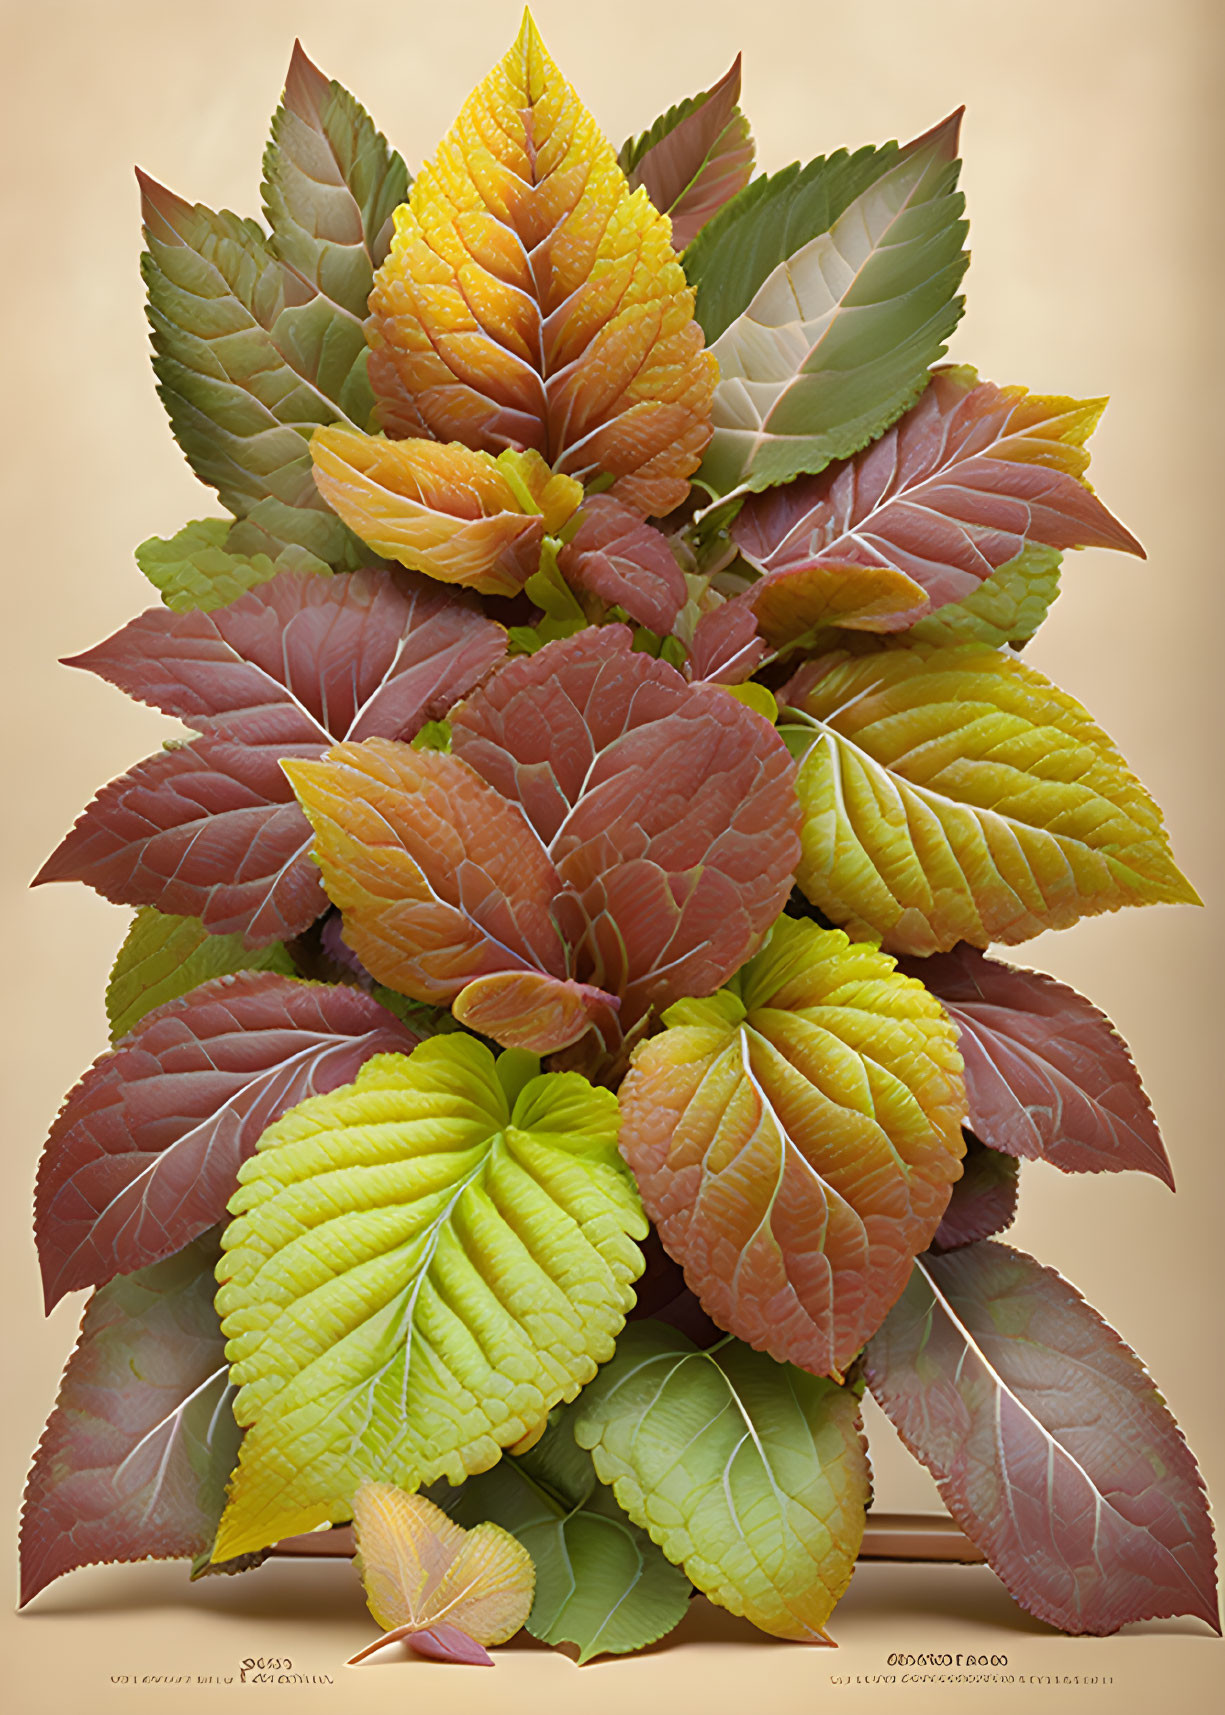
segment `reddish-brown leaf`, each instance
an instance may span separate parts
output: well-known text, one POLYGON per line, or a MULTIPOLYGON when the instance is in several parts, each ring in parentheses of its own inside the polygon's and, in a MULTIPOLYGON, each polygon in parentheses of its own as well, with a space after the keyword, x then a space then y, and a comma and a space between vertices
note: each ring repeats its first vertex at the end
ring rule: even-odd
POLYGON ((720 208, 748 184, 756 153, 746 118, 738 109, 741 85, 741 58, 739 54, 727 74, 707 92, 661 118, 642 142, 648 144, 627 173, 631 187, 644 186, 654 206, 671 217, 673 248, 681 252, 720 208))
POLYGON ((1065 1171, 1145 1171, 1173 1186, 1173 1176, 1153 1113, 1127 1047, 1104 1014, 1077 992, 1047 975, 1007 965, 963 944, 948 954, 900 960, 901 968, 919 979, 941 1000, 960 1032, 971 1129, 990 1148, 1015 1156, 1045 1159, 1065 1171))
POLYGON ((115 1279, 92 1296, 27 1482, 21 1529, 21 1601, 24 1605, 61 1574, 92 1563, 195 1556, 211 1546, 238 1446, 224 1346, 213 1302, 219 1243, 213 1232, 151 1268, 115 1279))
POLYGON ((337 738, 410 737, 427 718, 446 712, 501 656, 506 642, 500 627, 424 578, 370 569, 331 579, 290 570, 212 612, 151 610, 70 663, 88 669, 199 731, 201 740, 150 759, 100 793, 35 879, 84 879, 115 902, 155 905, 170 913, 199 916, 214 933, 242 931, 251 946, 291 936, 306 928, 327 904, 308 854, 310 831, 279 765, 280 759, 319 757, 337 738))
POLYGON ((1163 1400, 1136 1356, 1061 1276, 1001 1242, 987 1241, 917 1262, 908 1287, 865 1352, 868 1383, 912 1452, 935 1474, 947 1507, 1024 1608, 1063 1631, 1103 1635, 1145 1618, 1192 1613, 1219 1631, 1212 1527, 1198 1468, 1163 1400))
POLYGON ((915 581, 927 600, 875 623, 871 629, 900 630, 932 609, 962 598, 1031 542, 1057 549, 1098 545, 1143 555, 1139 543, 1105 508, 1082 478, 1090 457, 1084 447, 1105 402, 1030 395, 1021 388, 980 383, 972 370, 939 371, 913 408, 866 450, 813 476, 750 497, 731 529, 744 556, 768 576, 820 566, 874 568, 915 581))
POLYGON ((1017 1158, 989 1148, 966 1130, 966 1152, 962 1159, 962 1177, 953 1185, 951 1198, 931 1246, 938 1251, 950 1250, 991 1237, 1007 1228, 1015 1218, 1019 1188, 1019 1162, 1017 1158))
POLYGON ((37 1177, 35 1228, 48 1310, 68 1291, 107 1280, 170 1256, 223 1217, 241 1164, 264 1129, 292 1105, 352 1080, 366 1059, 379 1052, 409 1052, 419 1039, 369 996, 357 989, 304 983, 272 973, 248 972, 217 978, 147 1014, 114 1051, 101 1057, 69 1095, 48 1139, 37 1177))
POLYGON ((700 618, 695 628, 686 669, 691 680, 725 684, 739 684, 750 678, 767 652, 767 644, 758 632, 755 613, 746 595, 739 595, 729 599, 700 618))
POLYGON ((638 513, 610 495, 596 495, 584 504, 580 526, 572 541, 560 552, 558 565, 567 581, 610 605, 620 605, 630 618, 664 636, 670 632, 687 595, 684 577, 663 533, 642 520, 638 513))

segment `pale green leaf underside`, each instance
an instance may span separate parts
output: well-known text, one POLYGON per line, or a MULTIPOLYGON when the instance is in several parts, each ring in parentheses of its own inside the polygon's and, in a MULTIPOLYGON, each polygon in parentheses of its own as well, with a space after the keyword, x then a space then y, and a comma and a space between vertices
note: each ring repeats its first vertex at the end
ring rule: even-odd
POLYGON ((687 1612, 690 1581, 620 1509, 611 1491, 597 1480, 591 1457, 573 1441, 573 1419, 579 1405, 554 1414, 542 1441, 523 1456, 506 1456, 491 1470, 468 1480, 453 1501, 442 1501, 454 1519, 467 1527, 487 1519, 512 1532, 532 1555, 536 1568, 536 1596, 526 1629, 546 1643, 577 1643, 580 1663, 600 1654, 623 1654, 646 1646, 669 1632, 687 1612))
POLYGON ((709 1598, 776 1635, 812 1642, 824 1638, 824 1624, 852 1574, 864 1527, 869 1481, 855 1391, 774 1360, 730 1338, 702 1353, 681 1334, 657 1322, 632 1323, 618 1342, 617 1356, 584 1393, 575 1418, 575 1440, 591 1450, 599 1479, 611 1486, 619 1504, 709 1598))
POLYGON ((1058 594, 1062 555, 1055 549, 1028 543, 1018 556, 998 568, 968 596, 937 609, 910 628, 908 637, 940 645, 976 641, 996 647, 1028 641, 1037 631, 1058 594))
POLYGON ((280 943, 258 949, 245 948, 241 935, 214 935, 205 930, 199 919, 165 914, 150 906, 138 910, 116 959, 106 990, 106 1008, 113 1043, 132 1030, 144 1015, 156 1007, 177 998, 213 978, 245 970, 268 970, 291 976, 295 974, 294 964, 280 943))
POLYGON ((611 1352, 643 1264, 636 1240, 647 1230, 635 1188, 616 1150, 617 1098, 573 1073, 537 1076, 531 1055, 494 1055, 471 1036, 450 1035, 425 1042, 410 1056, 378 1056, 344 1089, 306 1101, 266 1131, 232 1201, 217 1301, 238 1394, 234 1414, 248 1430, 216 1552, 219 1558, 263 1546, 278 1537, 346 1518, 357 1483, 372 1478, 413 1490, 442 1476, 454 1483, 491 1465, 563 1399, 572 1399, 611 1352))
POLYGON ((784 256, 760 285, 747 307, 712 344, 721 371, 713 406, 714 435, 697 478, 717 495, 742 487, 757 490, 821 470, 833 459, 849 456, 882 433, 918 395, 962 312, 955 293, 965 268, 963 198, 956 190, 959 163, 948 156, 949 137, 939 135, 929 144, 891 156, 892 164, 838 213, 829 227, 784 256))

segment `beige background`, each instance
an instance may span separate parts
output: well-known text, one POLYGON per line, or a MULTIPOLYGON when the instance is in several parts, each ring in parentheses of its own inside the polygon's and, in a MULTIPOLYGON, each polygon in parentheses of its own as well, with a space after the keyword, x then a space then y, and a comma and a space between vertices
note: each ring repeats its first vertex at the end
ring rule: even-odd
MULTIPOLYGON (((961 102, 974 261, 953 354, 997 381, 1115 399, 1094 442, 1094 483, 1149 549, 1147 565, 1092 551, 1070 558, 1064 595, 1029 658, 1088 705, 1165 807, 1180 860, 1209 906, 1099 918, 1027 946, 1024 957, 1090 993, 1130 1040, 1163 1123, 1179 1184, 1177 1200, 1150 1178, 1069 1177, 1028 1165, 1015 1240, 1070 1276, 1146 1359, 1199 1456, 1212 1492, 1225 1493, 1220 1362, 1221 1209, 1220 804, 1220 365, 1219 4, 1189 0, 751 0, 540 0, 535 12, 552 51, 615 141, 723 71, 738 47, 746 48, 745 95, 764 165, 923 130, 961 102)), ((131 555, 134 543, 216 509, 175 450, 151 384, 139 281, 135 160, 186 197, 257 213, 260 150, 296 32, 316 61, 355 90, 414 166, 517 28, 514 0, 404 0, 352 9, 331 0, 4 1, 3 18, 4 449, 0 467, 6 525, 5 1041, 9 1049, 3 1207, 8 1403, 2 1423, 5 1513, 15 1524, 21 1482, 76 1329, 80 1298, 43 1323, 28 1215, 36 1153, 62 1094, 105 1043, 102 988, 128 915, 77 886, 25 892, 27 880, 97 787, 158 745, 168 723, 54 662, 111 632, 151 600, 131 555)), ((1206 1711, 1223 1682, 1221 1649, 1195 1621, 1138 1627, 1116 1640, 1063 1640, 1028 1619, 982 1570, 862 1569, 835 1620, 838 1654, 764 1643, 741 1624, 695 1609, 684 1646, 582 1671, 529 1645, 506 1651, 494 1678, 396 1662, 348 1675, 338 1664, 370 1633, 349 1569, 283 1566, 193 1589, 179 1565, 75 1573, 8 1625, 0 1665, 12 1710, 220 1707, 257 1693, 243 1685, 126 1685, 122 1674, 234 1675, 243 1657, 274 1654, 334 1679, 297 1695, 327 1709, 459 1709, 668 1708, 680 1697, 711 1710, 1008 1708, 1206 1711), (1011 1672, 1070 1681, 955 1690, 830 1680, 885 1672, 890 1650, 1007 1652, 1011 1672)), ((870 1424, 883 1505, 931 1506, 935 1491, 874 1414, 870 1424)))

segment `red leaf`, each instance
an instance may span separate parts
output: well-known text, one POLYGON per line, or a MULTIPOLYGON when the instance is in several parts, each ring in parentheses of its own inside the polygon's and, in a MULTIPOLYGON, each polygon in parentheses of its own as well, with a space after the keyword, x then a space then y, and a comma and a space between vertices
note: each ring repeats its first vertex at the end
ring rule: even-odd
POLYGON ((941 1001, 960 1031, 971 1129, 987 1146, 1015 1156, 1044 1159, 1065 1171, 1145 1171, 1173 1186, 1172 1173, 1152 1110, 1126 1046, 1103 1014, 1074 990, 1041 973, 1012 967, 963 944, 948 954, 900 960, 900 967, 923 982, 941 1001))
POLYGON ((1099 417, 1103 402, 1029 396, 1024 389, 979 383, 971 370, 938 372, 917 403, 889 430, 856 457, 833 464, 820 474, 750 497, 732 527, 732 536, 746 558, 768 575, 814 567, 876 567, 911 578, 927 592, 927 604, 882 619, 872 629, 901 630, 932 609, 963 598, 1031 541, 1057 549, 1101 545, 1143 555, 1139 543, 1102 505, 1082 477, 1089 460, 1083 444, 1099 417))
POLYGON ((696 626, 690 648, 687 670, 691 680, 727 684, 739 684, 750 678, 767 652, 767 644, 758 633, 755 613, 747 596, 737 596, 723 602, 719 607, 703 615, 696 626))
POLYGON ((26 1490, 21 1529, 21 1605, 63 1573, 91 1563, 196 1556, 211 1545, 240 1440, 229 1404, 230 1390, 223 1342, 213 1304, 218 1238, 212 1233, 154 1267, 117 1279, 94 1294, 86 1307, 80 1338, 66 1369, 56 1404, 36 1453, 26 1490))
POLYGON ((1060 1276, 1004 1244, 989 1241, 918 1261, 905 1292, 865 1351, 867 1381, 909 1448, 934 1473, 953 1518, 978 1545, 1017 1601, 1037 1617, 1066 1631, 1103 1635, 1140 1619, 1193 1613, 1219 1632, 1213 1540, 1202 1479, 1180 1432, 1138 1358, 1060 1276))
POLYGON ((685 580, 663 533, 642 520, 638 513, 609 495, 597 495, 585 503, 578 532, 559 555, 558 566, 567 582, 594 595, 609 605, 620 605, 631 618, 661 635, 670 633, 687 595, 685 580))
POLYGON ((950 1201, 932 1243, 932 1249, 947 1251, 988 1238, 1006 1229, 1015 1218, 1019 1188, 1019 1163, 1017 1158, 989 1148, 966 1131, 966 1152, 962 1159, 962 1177, 953 1184, 950 1201))
POLYGON ((213 932, 243 931, 251 946, 301 933, 326 906, 309 856, 310 831, 278 763, 283 758, 318 758, 336 739, 412 735, 427 718, 444 713, 504 652, 502 629, 427 580, 373 569, 335 578, 288 571, 213 612, 148 611, 98 647, 73 660, 204 734, 198 742, 150 759, 100 792, 35 880, 84 879, 112 900, 201 917, 213 932))
POLYGON ((798 852, 798 810, 792 761, 769 722, 714 686, 690 685, 668 664, 631 649, 628 629, 612 626, 585 631, 510 662, 464 704, 453 720, 453 750, 505 797, 521 805, 546 847, 566 890, 554 904, 554 915, 572 954, 571 975, 622 998, 621 1023, 626 1029, 652 1005, 711 992, 747 958, 785 905, 798 852))
POLYGON ((419 1039, 361 990, 303 983, 273 973, 250 972, 218 978, 150 1012, 113 1052, 102 1056, 69 1095, 49 1137, 38 1173, 35 1226, 48 1310, 69 1290, 106 1281, 169 1256, 224 1217, 238 1169, 265 1128, 292 1105, 350 1081, 367 1058, 379 1052, 409 1052, 419 1039))
POLYGON ((654 206, 671 217, 673 247, 680 253, 715 213, 747 184, 752 172, 755 150, 745 117, 738 110, 741 84, 741 58, 739 54, 726 75, 699 99, 699 104, 647 149, 628 175, 631 187, 644 185, 654 206))

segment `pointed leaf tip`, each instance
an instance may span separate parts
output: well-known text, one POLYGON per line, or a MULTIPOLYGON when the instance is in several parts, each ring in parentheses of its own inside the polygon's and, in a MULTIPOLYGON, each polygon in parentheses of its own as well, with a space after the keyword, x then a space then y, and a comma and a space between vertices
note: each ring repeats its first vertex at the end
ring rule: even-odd
POLYGON ((331 81, 306 53, 300 39, 296 37, 284 86, 284 100, 286 106, 296 111, 308 114, 317 120, 321 104, 328 94, 331 81))

